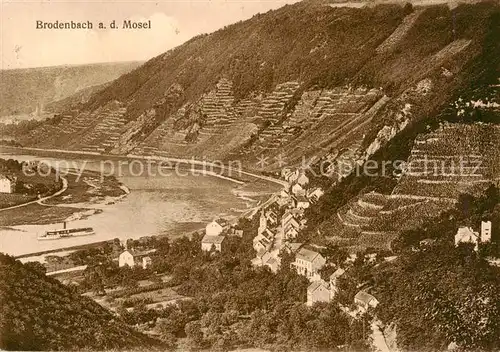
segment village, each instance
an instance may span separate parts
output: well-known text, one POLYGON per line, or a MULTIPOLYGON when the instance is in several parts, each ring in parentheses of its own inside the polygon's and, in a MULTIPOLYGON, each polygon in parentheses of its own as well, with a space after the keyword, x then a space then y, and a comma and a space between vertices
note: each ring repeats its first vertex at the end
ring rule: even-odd
MULTIPOLYGON (((313 306, 316 302, 332 302, 339 290, 338 281, 357 258, 357 253, 350 253, 341 264, 330 263, 323 254, 325 247, 316 244, 298 242, 299 233, 308 225, 304 213, 305 209, 314 204, 324 195, 324 191, 319 187, 311 185, 309 178, 304 170, 286 167, 281 172, 281 178, 287 183, 280 192, 269 199, 255 216, 258 220, 258 227, 255 234, 250 234, 255 255, 251 262, 253 268, 266 267, 273 273, 277 273, 281 266, 283 254, 291 255, 293 260, 290 264, 291 269, 310 281, 304 300, 307 306, 313 306), (325 266, 331 274, 326 276, 321 274, 325 266)), ((242 238, 244 234, 242 229, 222 217, 207 224, 201 240, 201 250, 208 253, 223 252, 230 237, 242 238)), ((156 252, 155 248, 142 247, 142 251, 128 247, 128 241, 114 247, 115 260, 120 268, 125 266, 146 269, 151 268, 156 252), (120 253, 120 248, 124 248, 120 253)), ((476 252, 480 244, 491 242, 492 232, 492 221, 482 221, 479 233, 469 226, 458 227, 454 240, 455 246, 464 243, 472 244, 476 252)), ((55 276, 85 270, 87 265, 75 265, 73 261, 48 255, 49 261, 45 264, 48 270, 48 275, 55 276)), ((355 296, 353 304, 361 312, 366 312, 370 307, 375 308, 379 301, 369 292, 370 288, 360 284, 360 289, 355 296)), ((0 175, 0 193, 9 194, 14 192, 17 180, 16 176, 0 175)), ((420 241, 420 246, 432 244, 433 240, 427 239, 420 241)), ((368 260, 374 261, 377 255, 376 251, 367 255, 368 260)), ((394 260, 397 256, 387 256, 382 259, 388 261, 394 260)))
MULTIPOLYGON (((250 219, 241 219, 236 223, 220 218, 210 221, 203 231, 195 234, 187 244, 175 240, 176 245, 203 257, 202 262, 207 263, 221 255, 225 257, 246 252, 254 270, 265 270, 276 276, 282 269, 289 269, 308 282, 301 297, 302 304, 307 307, 314 307, 319 304, 334 304, 350 319, 360 321, 369 320, 372 338, 379 350, 389 351, 380 321, 375 314, 380 301, 372 290, 372 282, 361 277, 352 278, 365 268, 372 268, 397 260, 397 255, 374 250, 357 253, 339 251, 328 255, 328 248, 306 240, 301 242, 301 233, 307 225, 305 209, 319 201, 325 192, 319 187, 313 186, 305 172, 299 169, 284 168, 280 176, 286 182, 286 186, 276 194, 250 219), (347 287, 350 292, 341 292, 347 287)), ((77 287, 80 292, 107 308, 121 315, 125 314, 131 322, 138 321, 134 314, 144 309, 156 311, 153 315, 192 299, 181 288, 183 284, 176 277, 175 269, 173 275, 164 270, 174 258, 167 258, 165 247, 171 248, 168 239, 156 239, 152 236, 121 242, 117 239, 105 250, 99 249, 77 251, 65 257, 49 256, 45 265, 48 276, 56 278, 67 285, 77 287), (115 264, 105 264, 103 253, 115 264)), ((492 221, 482 221, 478 232, 471 226, 458 227, 454 240, 454 245, 471 244, 476 252, 480 245, 491 242, 492 232, 492 221)), ((426 238, 411 249, 414 251, 424 251, 436 241, 426 238)), ((139 331, 154 334, 159 333, 149 325, 138 324, 139 331)))

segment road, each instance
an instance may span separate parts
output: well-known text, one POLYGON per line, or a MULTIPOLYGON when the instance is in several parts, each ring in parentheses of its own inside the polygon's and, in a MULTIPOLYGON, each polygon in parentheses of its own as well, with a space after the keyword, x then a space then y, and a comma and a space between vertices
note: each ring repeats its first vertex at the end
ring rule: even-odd
POLYGON ((57 274, 73 272, 78 271, 82 271, 86 269, 87 267, 87 265, 82 265, 84 266, 79 266, 61 270, 49 272, 46 273, 47 276, 57 275, 57 274))
POLYGON ((372 344, 374 351, 381 352, 393 352, 388 346, 384 335, 380 328, 378 319, 374 319, 371 324, 371 328, 372 332, 371 335, 372 340, 372 344))
POLYGON ((61 176, 61 177, 63 184, 62 188, 58 191, 54 193, 51 195, 41 198, 28 202, 21 204, 5 208, 0 209, 0 212, 3 211, 19 208, 23 207, 28 205, 38 203, 36 204, 45 205, 41 203, 53 197, 60 195, 66 191, 68 187, 68 184, 67 179, 61 176))

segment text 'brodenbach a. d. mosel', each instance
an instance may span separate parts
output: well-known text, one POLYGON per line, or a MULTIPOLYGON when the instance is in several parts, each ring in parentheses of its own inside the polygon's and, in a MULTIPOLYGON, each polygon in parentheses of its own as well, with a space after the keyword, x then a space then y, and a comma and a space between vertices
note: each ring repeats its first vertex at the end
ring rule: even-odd
POLYGON ((57 20, 52 22, 53 21, 48 21, 36 20, 36 29, 50 30, 53 29, 66 29, 73 30, 84 29, 91 30, 96 28, 99 29, 151 29, 152 25, 151 20, 144 21, 140 21, 124 20, 120 23, 119 21, 113 20, 108 23, 103 22, 99 22, 95 24, 91 21, 61 21, 57 20))

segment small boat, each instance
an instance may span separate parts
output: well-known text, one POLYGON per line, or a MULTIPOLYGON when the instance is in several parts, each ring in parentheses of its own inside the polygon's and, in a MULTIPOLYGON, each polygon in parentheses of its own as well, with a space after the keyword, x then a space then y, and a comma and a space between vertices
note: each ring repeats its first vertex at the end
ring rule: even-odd
POLYGON ((64 228, 59 230, 46 231, 38 236, 38 240, 52 240, 64 238, 83 236, 95 235, 95 231, 91 227, 83 228, 66 228, 66 223, 64 223, 64 228))

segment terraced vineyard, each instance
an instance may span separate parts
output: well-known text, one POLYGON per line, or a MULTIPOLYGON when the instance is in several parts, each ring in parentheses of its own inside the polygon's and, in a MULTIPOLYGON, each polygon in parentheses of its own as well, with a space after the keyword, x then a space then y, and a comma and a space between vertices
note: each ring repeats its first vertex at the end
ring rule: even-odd
POLYGON ((338 211, 333 223, 335 236, 327 237, 333 242, 347 246, 366 248, 371 247, 390 249, 390 243, 397 235, 401 231, 412 228, 422 223, 425 218, 437 215, 444 209, 453 204, 454 200, 400 195, 386 195, 378 193, 368 193, 360 196, 338 211))
POLYGON ((500 143, 500 126, 484 124, 446 124, 434 132, 419 136, 416 141, 403 176, 397 187, 393 190, 393 194, 433 197, 446 197, 454 199, 461 193, 470 192, 480 189, 492 181, 498 181, 500 174, 500 153, 498 147, 500 143))
POLYGON ((398 232, 414 228, 427 219, 433 217, 454 204, 461 193, 481 193, 489 184, 500 182, 500 126, 488 124, 444 124, 436 131, 419 136, 416 140, 403 175, 391 194, 369 193, 361 195, 339 210, 333 222, 334 234, 329 239, 342 245, 353 246, 390 248, 390 242, 397 236, 398 232))

